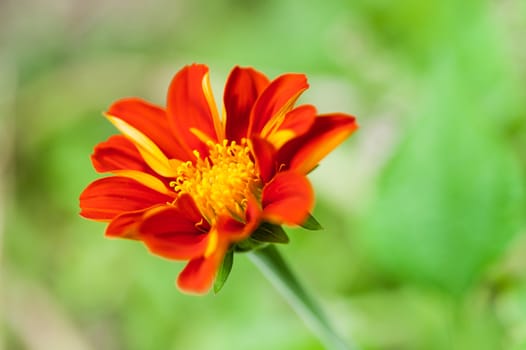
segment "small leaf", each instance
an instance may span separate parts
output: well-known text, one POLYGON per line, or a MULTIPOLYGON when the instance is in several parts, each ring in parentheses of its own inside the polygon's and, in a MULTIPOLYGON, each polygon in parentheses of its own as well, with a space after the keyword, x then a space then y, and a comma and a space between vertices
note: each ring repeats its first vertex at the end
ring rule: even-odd
POLYGON ((260 242, 277 243, 288 243, 289 239, 287 235, 281 226, 268 223, 263 223, 252 233, 251 238, 255 240, 260 242))
POLYGON ((222 289, 231 271, 233 264, 234 249, 230 249, 225 256, 221 265, 219 269, 213 287, 215 295, 222 289))
POLYGON ((319 222, 311 215, 313 214, 309 214, 309 215, 303 224, 300 226, 308 230, 322 230, 323 228, 319 222))

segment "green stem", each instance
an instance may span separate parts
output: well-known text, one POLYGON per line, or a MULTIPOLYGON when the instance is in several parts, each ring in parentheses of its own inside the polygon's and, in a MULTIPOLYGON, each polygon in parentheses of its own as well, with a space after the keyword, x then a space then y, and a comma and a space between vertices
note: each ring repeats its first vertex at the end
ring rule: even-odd
POLYGON ((307 325, 318 337, 328 350, 358 350, 358 347, 347 345, 338 335, 333 328, 320 307, 310 295, 306 291, 292 272, 274 244, 269 244, 266 247, 249 252, 249 256, 253 262, 271 282, 275 287, 285 298, 307 325))

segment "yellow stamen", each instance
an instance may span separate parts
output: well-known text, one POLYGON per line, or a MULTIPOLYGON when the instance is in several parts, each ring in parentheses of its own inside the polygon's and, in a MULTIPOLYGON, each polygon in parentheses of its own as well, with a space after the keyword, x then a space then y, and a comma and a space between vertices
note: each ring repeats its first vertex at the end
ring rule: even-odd
POLYGON ((256 195, 260 189, 259 175, 253 162, 246 141, 239 145, 234 141, 230 143, 225 139, 221 144, 207 143, 209 147, 209 154, 206 158, 202 158, 198 151, 194 151, 196 162, 187 161, 178 167, 176 180, 170 184, 178 194, 190 194, 202 214, 209 223, 214 224, 219 215, 228 215, 242 221, 245 219, 245 212, 248 196, 252 193, 256 195))

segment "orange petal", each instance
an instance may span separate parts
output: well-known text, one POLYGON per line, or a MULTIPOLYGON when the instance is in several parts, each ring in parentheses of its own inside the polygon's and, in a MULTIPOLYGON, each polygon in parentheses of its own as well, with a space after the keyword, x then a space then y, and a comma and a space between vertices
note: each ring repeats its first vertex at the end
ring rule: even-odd
POLYGON ((168 123, 166 111, 160 107, 138 98, 126 98, 118 101, 111 105, 106 114, 119 118, 134 128, 141 131, 145 136, 154 141, 164 154, 170 158, 183 160, 184 161, 191 159, 191 153, 187 153, 176 138, 171 132, 168 123))
POLYGON ((245 216, 245 222, 240 222, 229 216, 220 216, 218 219, 216 229, 218 233, 218 239, 225 242, 226 245, 240 241, 248 237, 258 226, 261 220, 261 214, 262 212, 255 197, 253 196, 249 196, 245 216))
POLYGON ((81 216, 89 219, 100 220, 110 220, 125 212, 135 211, 172 201, 172 197, 162 194, 147 187, 131 179, 124 177, 113 176, 94 181, 81 193, 80 198, 81 216))
POLYGON ((215 253, 208 257, 200 257, 190 261, 179 275, 177 281, 178 287, 184 292, 194 294, 205 294, 211 287, 223 258, 226 252, 226 248, 215 250, 215 253))
POLYGON ((222 124, 219 115, 217 107, 213 94, 209 73, 207 72, 204 76, 202 80, 202 86, 203 92, 207 101, 212 117, 212 121, 214 126, 215 134, 217 136, 217 140, 223 140, 225 136, 222 124))
POLYGON ((250 141, 251 146, 252 150, 260 176, 264 183, 268 182, 273 177, 277 170, 276 167, 276 151, 273 145, 266 140, 258 137, 253 137, 250 141))
POLYGON ((314 193, 311 184, 304 175, 294 172, 287 171, 279 173, 275 176, 273 180, 264 187, 262 195, 263 218, 268 221, 277 224, 299 225, 303 223, 312 209, 314 204, 314 193))
POLYGON ((157 192, 164 194, 173 198, 175 198, 176 194, 173 189, 168 186, 170 182, 166 180, 164 181, 157 177, 153 175, 141 171, 131 170, 116 170, 111 173, 117 176, 122 177, 126 177, 132 179, 145 186, 157 192))
POLYGON ((235 140, 239 143, 241 139, 247 137, 251 110, 255 102, 263 90, 268 86, 269 82, 268 78, 263 74, 251 68, 247 68, 235 67, 231 72, 226 82, 224 93, 224 104, 226 112, 226 138, 231 141, 235 140))
POLYGON ((303 135, 310 129, 314 122, 316 117, 316 108, 311 105, 303 105, 293 109, 286 114, 283 122, 275 132, 269 135, 268 140, 278 149, 291 139, 303 135))
POLYGON ((144 160, 152 170, 153 170, 158 174, 164 177, 177 177, 176 166, 173 161, 167 158, 154 141, 149 138, 139 130, 127 123, 123 120, 107 114, 107 117, 114 126, 129 140, 135 145, 144 160))
POLYGON ((199 229, 198 223, 203 219, 196 221, 193 214, 174 207, 167 207, 162 210, 158 211, 144 220, 140 226, 140 238, 152 253, 167 258, 181 260, 193 259, 203 255, 208 245, 208 232, 199 229))
POLYGON ((138 239, 139 235, 139 231, 138 229, 144 217, 146 212, 156 207, 152 207, 146 209, 130 212, 126 212, 119 215, 112 220, 106 229, 105 235, 109 237, 114 237, 132 239, 138 239))
POLYGON ((256 102, 252 111, 251 117, 250 134, 257 134, 268 133, 281 125, 285 114, 291 109, 299 96, 308 86, 306 77, 302 74, 285 74, 273 80, 270 84, 262 93, 256 102))
POLYGON ((107 141, 97 145, 94 152, 91 157, 93 165, 98 172, 110 172, 118 176, 127 177, 133 179, 142 184, 156 191, 169 195, 175 194, 169 186, 169 181, 163 178, 158 177, 145 162, 141 155, 131 141, 127 139, 122 135, 115 135, 110 137, 107 141))
POLYGON ((111 172, 115 170, 136 170, 144 172, 151 172, 151 171, 132 142, 127 139, 122 135, 115 135, 110 137, 107 141, 99 143, 95 148, 91 158, 93 165, 97 172, 111 172))
POLYGON ((195 129, 208 136, 211 139, 217 142, 218 138, 217 131, 219 121, 217 115, 215 108, 215 103, 211 104, 213 100, 209 86, 208 79, 208 67, 204 65, 193 64, 185 67, 178 72, 173 79, 170 85, 167 98, 167 108, 169 123, 172 131, 176 136, 184 145, 189 153, 193 150, 197 150, 202 154, 208 153, 208 147, 190 130, 195 129))
POLYGON ((278 154, 278 162, 288 165, 288 168, 305 174, 311 171, 319 162, 322 159, 355 131, 358 127, 354 117, 349 115, 339 113, 316 117, 313 125, 307 133, 290 141, 281 148, 278 154))
POLYGON ((178 278, 177 284, 182 291, 189 293, 203 294, 209 290, 214 280, 219 267, 230 244, 246 238, 256 229, 261 219, 260 215, 261 211, 255 198, 251 196, 248 200, 246 212, 246 222, 242 223, 226 216, 219 217, 217 226, 210 229, 210 233, 213 233, 214 239, 210 241, 203 256, 192 260, 189 263, 181 273, 178 278))

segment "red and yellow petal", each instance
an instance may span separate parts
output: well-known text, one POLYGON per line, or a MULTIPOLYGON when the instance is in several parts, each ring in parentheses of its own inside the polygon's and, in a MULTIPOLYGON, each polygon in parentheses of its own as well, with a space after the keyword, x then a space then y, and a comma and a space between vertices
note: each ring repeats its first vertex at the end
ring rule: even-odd
POLYGON ((91 158, 95 169, 99 172, 110 172, 118 176, 127 177, 135 180, 148 187, 161 193, 169 195, 173 192, 169 185, 169 181, 161 177, 156 176, 154 171, 148 166, 137 149, 132 142, 127 139, 122 135, 114 135, 105 142, 103 142, 96 146, 91 158))
POLYGON ((151 172, 151 171, 132 142, 127 139, 122 135, 115 135, 110 137, 107 141, 99 143, 95 148, 91 158, 93 166, 97 172, 111 172, 115 170, 136 170, 144 172, 151 172))
POLYGON ((207 257, 203 256, 190 260, 178 277, 177 282, 178 287, 184 292, 194 294, 204 294, 209 291, 213 283, 219 268, 221 264, 227 249, 227 247, 221 247, 221 249, 216 249, 213 254, 207 257))
POLYGON ((192 153, 187 153, 178 140, 171 132, 167 126, 168 122, 166 111, 160 107, 138 98, 127 98, 119 100, 110 106, 109 110, 105 114, 122 120, 134 128, 138 130, 150 139, 155 141, 155 143, 167 157, 175 159, 186 160, 190 159, 192 153))
POLYGON ((175 198, 176 195, 172 188, 170 188, 170 179, 160 178, 149 173, 133 170, 116 170, 111 172, 116 176, 129 178, 155 191, 168 196, 171 198, 175 198))
POLYGON ((282 124, 273 132, 267 136, 268 140, 278 149, 282 147, 285 143, 294 138, 305 134, 312 126, 315 120, 317 111, 315 107, 311 105, 303 105, 290 110, 285 116, 282 124))
POLYGON ((152 207, 136 211, 129 212, 125 212, 115 217, 109 224, 106 229, 105 234, 107 237, 120 238, 139 240, 139 227, 147 212, 155 210, 160 206, 154 206, 152 207))
POLYGON ((137 129, 122 119, 109 115, 107 115, 108 120, 135 146, 147 165, 156 173, 163 177, 176 177, 177 175, 176 169, 178 165, 182 163, 182 161, 177 159, 171 159, 167 157, 154 141, 144 134, 141 130, 137 129))
POLYGON ((262 199, 262 203, 263 211, 262 215, 264 220, 277 224, 299 225, 303 223, 313 208, 314 202, 314 193, 311 185, 306 176, 295 172, 287 171, 279 173, 263 188, 262 199))
POLYGON ((258 137, 253 137, 250 141, 252 152, 254 156, 256 164, 261 180, 265 183, 270 181, 275 174, 278 169, 276 169, 276 150, 272 144, 266 140, 258 137))
POLYGON ((226 125, 225 130, 226 138, 231 141, 235 141, 239 143, 241 139, 247 137, 251 111, 257 99, 262 92, 270 83, 267 77, 263 74, 251 68, 247 68, 235 67, 228 77, 224 92, 224 103, 226 114, 226 125))
POLYGON ((208 245, 210 226, 203 218, 191 197, 187 195, 182 195, 177 200, 174 206, 170 205, 160 209, 147 216, 142 222, 139 228, 140 234, 140 238, 150 250, 153 253, 171 259, 192 259, 197 257, 203 255, 208 245))
POLYGON ((89 219, 105 221, 111 220, 123 213, 145 209, 159 204, 173 201, 173 197, 163 194, 151 189, 132 179, 125 177, 114 176, 100 179, 99 179, 90 184, 80 195, 81 216, 89 219))
POLYGON ((356 130, 358 126, 354 117, 349 115, 336 113, 317 117, 308 132, 301 136, 290 141, 281 148, 278 153, 278 163, 286 165, 288 169, 296 171, 305 174, 309 172, 329 153, 340 144, 356 130))
POLYGON ((291 110, 295 102, 302 92, 308 88, 308 84, 305 75, 301 74, 285 74, 272 81, 268 87, 264 90, 255 103, 251 116, 249 131, 249 135, 261 135, 264 137, 281 125, 287 112, 291 110))
POLYGON ((246 212, 246 222, 242 223, 227 216, 222 216, 218 218, 217 226, 210 228, 208 244, 203 255, 197 258, 191 260, 179 276, 177 282, 180 289, 188 293, 202 294, 207 292, 212 285, 221 263, 229 247, 233 243, 238 242, 246 238, 256 229, 260 222, 261 216, 261 210, 255 198, 251 197, 248 200, 246 212))
POLYGON ((191 214, 174 207, 166 207, 145 219, 141 224, 139 228, 140 234, 140 238, 152 253, 169 259, 182 260, 194 259, 203 255, 208 244, 208 231, 203 231, 199 226, 199 221, 195 221, 191 214))
POLYGON ((176 74, 170 85, 167 98, 167 102, 168 122, 173 133, 176 137, 184 146, 187 152, 195 150, 199 151, 202 155, 207 153, 208 149, 206 145, 203 141, 204 137, 216 143, 222 132, 216 106, 212 96, 208 75, 208 67, 200 64, 194 64, 185 67, 176 74))
POLYGON ((258 226, 260 224, 262 211, 259 204, 254 196, 250 196, 247 200, 247 206, 245 210, 245 222, 241 222, 231 217, 232 216, 223 215, 219 217, 215 228, 218 235, 218 241, 223 241, 227 245, 238 242, 248 237, 258 226))

